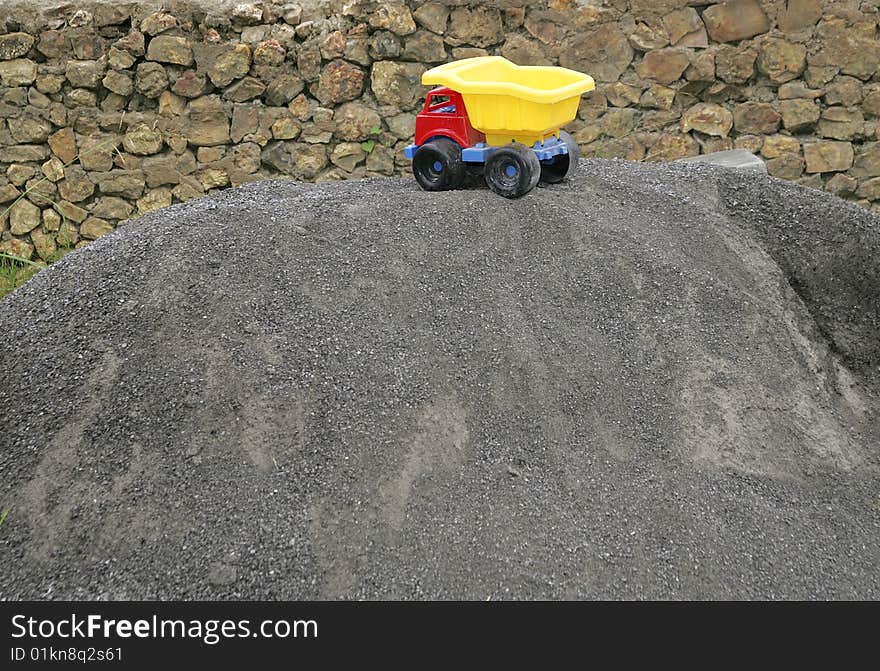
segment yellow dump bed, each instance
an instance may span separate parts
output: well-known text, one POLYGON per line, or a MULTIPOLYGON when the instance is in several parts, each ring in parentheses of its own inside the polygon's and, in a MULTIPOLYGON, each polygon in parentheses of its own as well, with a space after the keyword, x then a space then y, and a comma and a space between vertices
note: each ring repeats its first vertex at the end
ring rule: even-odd
POLYGON ((519 66, 500 56, 487 56, 460 60, 430 69, 422 75, 422 84, 446 86, 461 94, 472 126, 484 133, 489 145, 504 145, 514 140, 529 145, 558 134, 559 129, 575 118, 581 95, 595 88, 594 80, 589 76, 566 68, 545 66, 519 66))

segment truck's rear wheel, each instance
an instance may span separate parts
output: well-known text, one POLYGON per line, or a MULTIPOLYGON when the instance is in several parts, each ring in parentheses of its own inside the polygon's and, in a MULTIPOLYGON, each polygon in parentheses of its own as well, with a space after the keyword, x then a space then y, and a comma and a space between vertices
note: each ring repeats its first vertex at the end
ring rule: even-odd
POLYGON ((511 143, 492 152, 486 164, 484 175, 487 185, 495 192, 507 198, 516 198, 524 195, 533 189, 538 182, 541 172, 541 164, 534 151, 524 145, 517 143, 511 143))
POLYGON ((413 173, 420 186, 427 191, 438 191, 454 189, 460 187, 465 177, 465 166, 461 158, 461 147, 453 141, 446 138, 439 138, 422 144, 416 152, 413 159, 413 173))
POLYGON ((579 158, 579 147, 577 143, 571 135, 565 131, 560 131, 559 136, 560 140, 566 145, 567 153, 555 156, 551 161, 541 163, 541 180, 548 183, 557 183, 572 176, 576 170, 579 158))

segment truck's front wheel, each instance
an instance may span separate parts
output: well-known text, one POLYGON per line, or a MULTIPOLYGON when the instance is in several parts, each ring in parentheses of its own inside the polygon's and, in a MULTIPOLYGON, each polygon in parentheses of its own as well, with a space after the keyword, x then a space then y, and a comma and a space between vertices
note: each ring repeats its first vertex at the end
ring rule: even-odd
POLYGON ((466 175, 465 166, 461 158, 461 147, 453 141, 445 138, 439 138, 428 142, 419 147, 413 158, 413 173, 420 186, 427 191, 438 191, 454 189, 460 187, 466 175))
POLYGON ((541 165, 534 151, 522 144, 516 143, 511 143, 492 152, 486 164, 484 176, 487 184, 494 192, 508 198, 516 198, 524 195, 533 189, 538 182, 541 172, 541 165))

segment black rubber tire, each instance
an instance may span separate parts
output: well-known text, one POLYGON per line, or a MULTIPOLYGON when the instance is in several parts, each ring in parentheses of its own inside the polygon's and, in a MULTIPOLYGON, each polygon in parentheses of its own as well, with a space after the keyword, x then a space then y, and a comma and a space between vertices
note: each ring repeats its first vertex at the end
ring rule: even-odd
POLYGON ((424 143, 416 152, 413 159, 413 173, 420 186, 426 191, 439 191, 456 189, 463 183, 466 172, 461 156, 461 147, 455 142, 446 138, 440 138, 424 143))
POLYGON ((517 198, 523 196, 534 188, 540 178, 541 170, 541 164, 533 150, 520 143, 512 143, 494 151, 486 163, 484 174, 485 180, 490 189, 496 193, 507 198, 517 198))
POLYGON ((541 181, 548 183, 558 183, 572 176, 576 170, 580 156, 579 147, 577 143, 571 135, 565 131, 560 131, 559 137, 566 145, 568 152, 567 154, 555 156, 549 163, 541 162, 541 181))

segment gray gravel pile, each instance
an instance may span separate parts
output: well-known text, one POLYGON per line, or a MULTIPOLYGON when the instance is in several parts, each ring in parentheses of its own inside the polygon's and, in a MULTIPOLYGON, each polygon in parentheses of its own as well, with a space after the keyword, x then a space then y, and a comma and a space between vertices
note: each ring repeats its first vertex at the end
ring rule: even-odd
POLYGON ((509 202, 482 189, 426 194, 411 180, 376 180, 317 185, 265 181, 153 213, 68 256, 0 303, 0 506, 12 509, 0 530, 1 598, 623 598, 880 598, 880 299, 880 221, 868 213, 833 197, 768 178, 702 166, 583 162, 576 179, 509 202))

